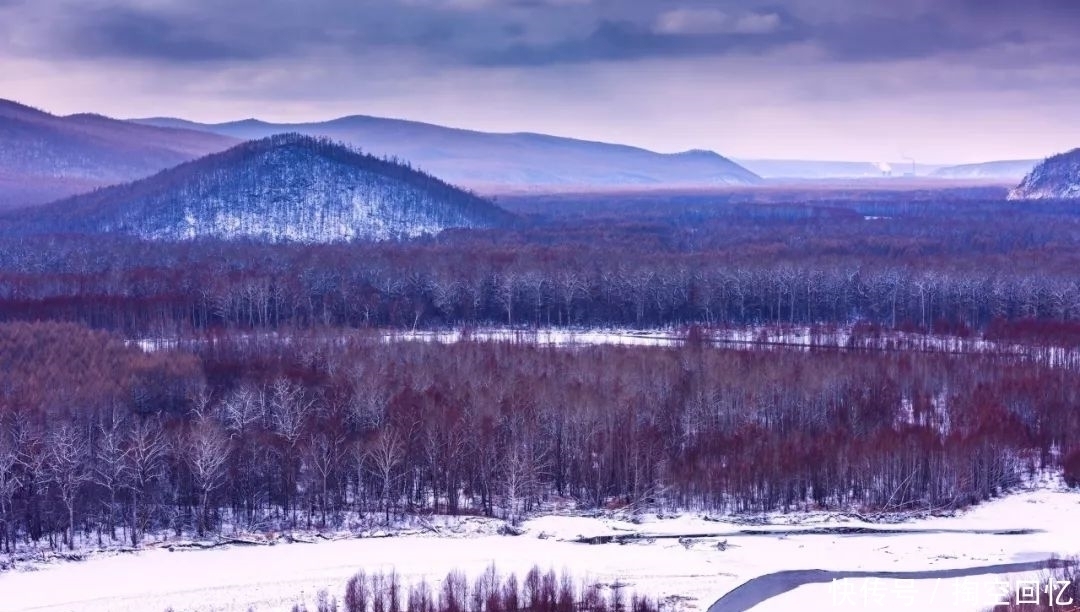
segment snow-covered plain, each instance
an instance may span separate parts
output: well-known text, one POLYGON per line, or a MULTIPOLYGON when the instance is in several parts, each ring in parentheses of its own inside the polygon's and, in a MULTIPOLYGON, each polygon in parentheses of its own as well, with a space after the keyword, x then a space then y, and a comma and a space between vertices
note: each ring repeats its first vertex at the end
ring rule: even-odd
MULTIPOLYGON (((686 515, 670 518, 643 516, 632 522, 626 517, 540 516, 525 523, 523 536, 496 535, 498 520, 461 518, 455 531, 267 546, 237 546, 195 551, 148 550, 136 553, 91 557, 88 561, 31 566, 0 574, 0 611, 47 610, 113 611, 176 610, 286 610, 299 601, 311 603, 322 588, 339 597, 348 578, 358 570, 395 570, 409 582, 423 578, 435 584, 454 567, 475 576, 493 562, 501 572, 523 572, 533 565, 571 572, 606 585, 619 580, 636 592, 676 602, 684 609, 703 610, 728 591, 757 576, 792 569, 914 571, 973 567, 1080 554, 1080 493, 1045 485, 980 505, 958 516, 921 518, 897 524, 871 524, 849 515, 827 513, 772 515, 751 521, 686 515), (682 540, 662 537, 595 545, 572 542, 578 537, 629 533, 652 535, 726 534, 682 540), (868 527, 888 533, 838 535, 821 532, 830 527, 868 527), (737 534, 750 528, 758 534, 737 534), (1025 530, 1012 535, 995 532, 1025 530)), ((840 609, 872 590, 881 601, 849 609, 983 610, 994 584, 965 579, 913 581, 860 579, 804 586, 759 604, 754 610, 840 609)))

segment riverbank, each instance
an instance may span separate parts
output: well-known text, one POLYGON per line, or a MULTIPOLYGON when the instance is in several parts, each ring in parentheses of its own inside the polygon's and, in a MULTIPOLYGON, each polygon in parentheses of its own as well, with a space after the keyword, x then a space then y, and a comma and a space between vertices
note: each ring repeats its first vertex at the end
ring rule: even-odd
MULTIPOLYGON (((1042 561, 1055 554, 1066 556, 1080 551, 1080 493, 1045 485, 986 503, 951 517, 927 517, 896 524, 868 523, 850 515, 819 513, 757 517, 748 534, 746 521, 702 516, 540 516, 524 523, 521 535, 497 535, 481 530, 463 536, 427 533, 257 546, 229 545, 208 550, 158 549, 90 558, 82 562, 54 563, 0 574, 0 611, 45 610, 125 611, 162 610, 281 610, 301 601, 313 602, 320 589, 335 594, 356 571, 398 571, 408 581, 424 579, 436 584, 455 567, 474 577, 493 562, 501 572, 523 572, 533 565, 563 570, 605 584, 621 581, 637 592, 667 602, 673 609, 705 610, 724 595, 756 577, 786 570, 917 572, 1042 561), (575 539, 604 535, 641 534, 640 538, 623 543, 582 544, 575 539), (685 537, 705 533, 725 533, 724 537, 685 537)), ((784 598, 829 597, 829 584, 817 584, 766 600, 753 609, 783 609, 784 598)), ((946 594, 963 587, 962 578, 947 578, 936 584, 946 594)), ((920 611, 967 609, 942 596, 939 608, 920 606, 920 611)))

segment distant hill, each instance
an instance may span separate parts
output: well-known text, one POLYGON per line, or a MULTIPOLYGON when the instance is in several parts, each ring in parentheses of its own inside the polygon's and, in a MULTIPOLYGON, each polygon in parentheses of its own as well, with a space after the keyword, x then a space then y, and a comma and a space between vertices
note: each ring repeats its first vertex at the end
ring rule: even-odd
POLYGON ((1016 200, 1057 199, 1069 199, 1080 198, 1080 149, 1075 149, 1069 152, 1053 156, 1038 164, 1009 195, 1009 199, 1016 200))
POLYGON ((510 221, 513 217, 490 202, 406 166, 359 153, 328 140, 288 133, 242 144, 224 152, 210 155, 133 183, 105 188, 27 211, 20 211, 14 225, 17 231, 119 232, 151 239, 181 240, 203 237, 312 242, 397 239, 437 233, 453 227, 484 227, 510 221))
POLYGON ((1018 181, 1028 174, 1039 162, 1038 160, 1008 160, 944 167, 935 171, 930 175, 935 178, 952 179, 976 179, 999 180, 1013 182, 1018 181))
POLYGON ((200 130, 242 139, 254 139, 285 132, 327 137, 344 142, 376 155, 400 158, 448 182, 481 190, 570 190, 587 188, 692 187, 757 184, 761 180, 758 176, 719 154, 697 150, 674 154, 662 154, 635 147, 528 133, 489 133, 451 128, 418 122, 363 116, 351 116, 320 123, 276 124, 253 120, 216 124, 203 124, 168 118, 136 119, 136 123, 161 127, 200 130))
POLYGON ((142 125, 88 114, 59 117, 10 101, 0 100, 0 209, 43 203, 105 185, 141 178, 188 160, 225 149, 237 143, 234 138, 204 132, 142 125))
MULTIPOLYGON (((811 180, 865 178, 900 177, 912 172, 911 162, 894 162, 828 161, 772 159, 736 159, 739 164, 765 179, 788 179, 811 180)), ((914 170, 915 176, 927 176, 941 167, 936 165, 916 164, 914 170)))

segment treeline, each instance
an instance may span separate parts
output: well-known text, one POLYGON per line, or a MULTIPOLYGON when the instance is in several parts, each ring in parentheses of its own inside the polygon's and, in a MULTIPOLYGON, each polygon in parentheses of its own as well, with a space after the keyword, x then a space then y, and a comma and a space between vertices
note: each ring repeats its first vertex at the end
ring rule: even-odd
POLYGON ((845 323, 857 320, 920 330, 986 329, 994 320, 1076 321, 1080 310, 1080 208, 1060 203, 1011 203, 993 198, 994 192, 847 192, 766 190, 754 192, 505 197, 498 202, 525 219, 518 226, 487 230, 449 230, 435 237, 397 243, 339 245, 267 244, 239 241, 146 242, 112 235, 17 236, 17 224, 0 219, 0 320, 62 319, 140 335, 219 327, 518 325, 609 325, 649 327, 680 324, 845 323))
MULTIPOLYGON (((359 572, 348 581, 341 600, 322 590, 317 597, 315 612, 446 612, 659 612, 665 609, 663 605, 637 593, 627 593, 626 585, 616 582, 608 587, 580 580, 565 572, 560 576, 552 570, 544 572, 534 565, 521 580, 514 572, 502 577, 493 564, 471 583, 463 572, 456 570, 448 573, 437 590, 424 580, 414 584, 405 583, 395 571, 388 574, 359 572)), ((306 604, 296 604, 292 612, 305 612, 309 610, 306 604)))
POLYGON ((188 352, 162 351, 149 354, 106 335, 68 324, 19 324, 0 326, 0 385, 0 550, 40 541, 58 547, 88 542, 139 542, 149 533, 199 534, 343 525, 358 517, 385 523, 413 513, 476 513, 515 521, 559 497, 586 507, 693 508, 714 511, 771 511, 808 507, 901 510, 962 507, 1013 487, 1041 467, 1080 466, 1080 379, 1075 372, 1036 364, 1019 355, 961 355, 782 350, 724 350, 690 340, 676 348, 598 346, 567 348, 467 341, 449 345, 371 340, 354 335, 221 336, 188 352))
POLYGON ((893 328, 943 333, 985 330, 996 322, 1049 321, 1075 325, 1080 319, 1080 279, 1073 274, 1033 274, 1008 268, 965 271, 877 265, 740 264, 694 254, 673 258, 620 255, 590 261, 570 251, 525 247, 512 254, 480 247, 464 252, 434 243, 418 246, 277 246, 230 243, 153 244, 102 238, 99 245, 59 239, 0 248, 0 320, 66 320, 135 335, 170 334, 219 328, 420 327, 495 325, 530 326, 654 326, 848 323, 860 319, 893 328))
POLYGON ((1080 210, 1058 203, 1021 205, 980 199, 933 200, 933 194, 859 194, 862 199, 811 193, 788 203, 743 201, 733 195, 504 198, 503 202, 529 219, 517 228, 448 231, 434 237, 399 243, 337 245, 267 244, 239 241, 146 242, 112 235, 4 237, 0 220, 0 321, 55 319, 140 335, 167 335, 215 328, 420 327, 499 325, 528 326, 623 326, 638 327, 780 323, 846 325, 857 319, 899 329, 954 333, 991 328, 1031 321, 1076 324, 1080 317, 1080 210))

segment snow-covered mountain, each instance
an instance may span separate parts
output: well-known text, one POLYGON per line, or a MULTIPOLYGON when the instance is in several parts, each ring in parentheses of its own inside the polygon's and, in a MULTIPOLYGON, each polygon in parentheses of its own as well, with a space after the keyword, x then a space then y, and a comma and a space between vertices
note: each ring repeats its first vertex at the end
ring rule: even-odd
POLYGON ((402 164, 365 155, 332 141, 287 133, 255 141, 190 162, 133 183, 106 188, 25 212, 34 227, 51 231, 118 232, 153 239, 181 240, 202 237, 314 242, 397 239, 437 233, 447 228, 491 226, 512 219, 510 215, 490 202, 402 164))
POLYGON ((1013 182, 1021 180, 1040 162, 1036 160, 1005 160, 980 163, 959 165, 942 168, 933 172, 931 176, 935 178, 951 179, 996 180, 1013 182))
POLYGON ((278 133, 289 132, 333 138, 377 155, 398 157, 453 184, 488 191, 540 189, 545 190, 569 190, 599 188, 696 187, 757 184, 761 179, 757 175, 715 152, 698 150, 672 154, 663 154, 635 147, 530 133, 490 133, 459 129, 411 121, 364 116, 351 116, 324 122, 297 124, 272 124, 254 119, 220 124, 203 124, 169 118, 138 119, 133 122, 157 126, 200 130, 242 139, 255 139, 278 133))
POLYGON ((1080 148, 1051 157, 1036 166, 1009 195, 1010 200, 1056 199, 1067 199, 1080 198, 1080 148))
POLYGON ((236 145, 238 141, 230 137, 191 130, 148 126, 86 114, 59 117, 13 102, 0 99, 0 209, 42 203, 107 185, 141 178, 183 162, 236 145))

